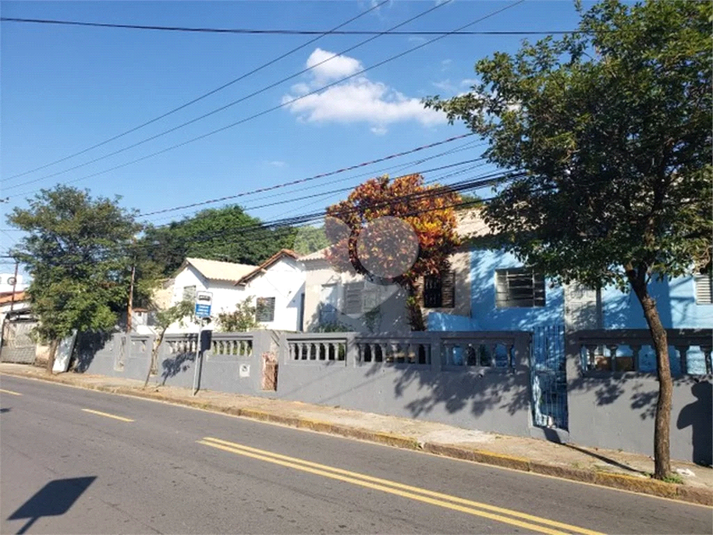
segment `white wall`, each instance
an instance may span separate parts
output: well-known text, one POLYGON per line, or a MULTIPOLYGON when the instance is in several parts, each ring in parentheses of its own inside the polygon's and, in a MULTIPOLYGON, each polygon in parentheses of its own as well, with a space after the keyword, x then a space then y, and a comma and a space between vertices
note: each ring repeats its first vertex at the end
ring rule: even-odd
MULTIPOLYGON (((183 298, 184 287, 195 286, 197 292, 207 291, 212 293, 212 304, 211 315, 215 317, 222 312, 229 312, 235 309, 236 305, 244 299, 246 295, 244 288, 236 286, 233 282, 211 281, 206 279, 193 267, 188 264, 175 278, 171 306, 179 303, 183 298)), ((172 325, 166 332, 172 333, 179 332, 198 332, 198 324, 193 322, 186 322, 182 328, 178 323, 172 325)))
POLYGON ((267 329, 297 331, 301 330, 300 320, 301 296, 304 291, 305 279, 304 269, 301 263, 289 257, 284 257, 271 266, 262 274, 249 281, 245 289, 243 299, 247 296, 252 296, 254 305, 258 298, 275 298, 275 310, 274 321, 260 324, 267 329))
MULTIPOLYGON (((195 286, 197 291, 210 291, 213 295, 211 315, 215 317, 222 312, 230 312, 236 309, 237 304, 249 297, 253 297, 253 306, 258 298, 275 298, 275 310, 274 321, 260 324, 267 329, 297 331, 301 330, 300 319, 301 296, 304 291, 304 271, 301 263, 291 258, 282 258, 263 273, 250 280, 246 286, 237 286, 231 282, 207 281, 196 269, 189 265, 177 275, 175 279, 171 304, 176 304, 182 300, 184 288, 188 286, 195 286)), ((177 324, 172 325, 167 332, 197 332, 199 326, 195 323, 187 322, 183 327, 177 324)))

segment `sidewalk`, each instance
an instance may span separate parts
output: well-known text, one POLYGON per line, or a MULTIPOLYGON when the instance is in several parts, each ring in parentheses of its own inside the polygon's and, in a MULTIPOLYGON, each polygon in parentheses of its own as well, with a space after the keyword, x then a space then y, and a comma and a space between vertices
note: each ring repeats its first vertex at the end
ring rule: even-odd
POLYGON ((654 468, 652 459, 644 455, 585 447, 572 444, 562 445, 535 439, 493 434, 424 421, 387 416, 303 403, 215 392, 201 391, 195 397, 185 388, 151 386, 145 390, 140 381, 102 376, 70 373, 50 376, 43 369, 25 365, 0 363, 0 374, 17 376, 61 383, 94 390, 153 399, 264 421, 348 437, 519 470, 526 471, 707 505, 713 505, 713 469, 684 462, 673 462, 673 469, 678 471, 679 484, 658 482, 648 477, 654 468))

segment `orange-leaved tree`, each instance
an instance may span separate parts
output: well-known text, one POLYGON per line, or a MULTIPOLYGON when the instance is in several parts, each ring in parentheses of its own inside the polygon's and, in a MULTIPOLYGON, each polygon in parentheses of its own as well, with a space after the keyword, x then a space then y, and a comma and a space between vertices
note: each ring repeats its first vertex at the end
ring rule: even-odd
POLYGON ((412 330, 426 330, 418 296, 418 282, 422 276, 443 273, 449 266, 449 257, 459 242, 456 227, 455 207, 460 201, 459 194, 445 187, 437 185, 425 185, 422 175, 412 174, 391 179, 387 176, 371 179, 356 187, 347 199, 327 208, 325 229, 332 244, 327 251, 327 258, 335 268, 341 271, 352 271, 370 278, 399 284, 407 293, 406 308, 408 320, 412 330))

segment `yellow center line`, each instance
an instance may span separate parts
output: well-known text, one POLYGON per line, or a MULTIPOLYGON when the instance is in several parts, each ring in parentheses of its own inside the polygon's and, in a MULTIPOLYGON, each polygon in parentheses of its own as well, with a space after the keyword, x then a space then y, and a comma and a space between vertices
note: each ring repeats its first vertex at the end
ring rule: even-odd
POLYGON ((577 533, 584 535, 601 535, 600 533, 575 526, 500 507, 490 505, 391 481, 270 452, 210 437, 206 437, 198 443, 222 450, 337 480, 377 490, 461 512, 552 535, 560 535, 564 533, 577 533), (565 529, 565 532, 554 530, 544 526, 565 529), (536 525, 529 522, 535 522, 541 525, 536 525))
POLYGON ((0 389, 0 393, 4 393, 13 395, 18 396, 22 396, 22 394, 20 393, 4 389, 0 389))
POLYGON ((107 413, 89 409, 81 409, 82 411, 102 416, 118 420, 125 422, 132 422, 135 420, 131 419, 114 415, 107 413))

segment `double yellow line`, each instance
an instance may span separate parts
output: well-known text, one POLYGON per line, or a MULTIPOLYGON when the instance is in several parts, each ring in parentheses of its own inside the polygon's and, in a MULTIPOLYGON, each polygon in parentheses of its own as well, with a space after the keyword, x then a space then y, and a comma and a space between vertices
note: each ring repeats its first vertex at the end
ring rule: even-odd
POLYGON ((279 454, 266 451, 211 437, 205 437, 197 443, 231 453, 255 459, 371 489, 464 513, 485 518, 529 530, 552 535, 562 535, 566 533, 574 533, 584 535, 603 535, 598 532, 516 511, 399 483, 279 454))

